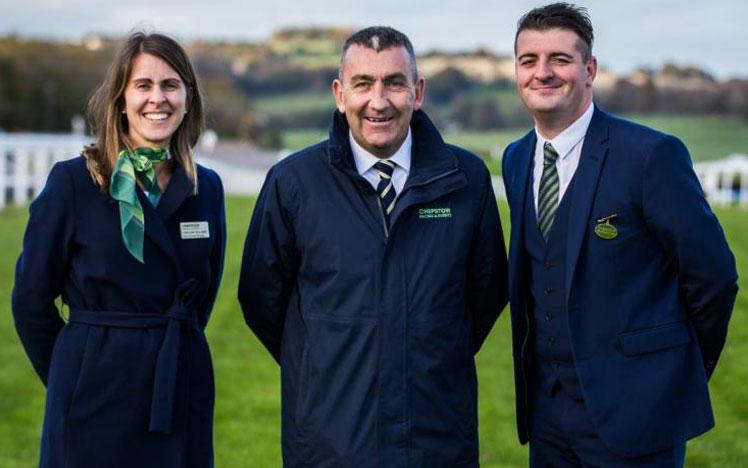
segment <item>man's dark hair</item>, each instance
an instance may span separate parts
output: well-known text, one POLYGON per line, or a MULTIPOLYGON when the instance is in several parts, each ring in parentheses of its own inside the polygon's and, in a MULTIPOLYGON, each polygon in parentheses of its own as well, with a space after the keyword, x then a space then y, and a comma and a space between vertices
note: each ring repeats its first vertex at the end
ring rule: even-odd
POLYGON ((564 29, 573 31, 579 37, 579 50, 585 62, 592 57, 593 30, 592 23, 586 8, 567 3, 554 3, 533 9, 519 19, 515 39, 515 53, 518 36, 522 30, 534 30, 543 31, 556 28, 564 29))
POLYGON ((418 75, 416 63, 416 58, 412 44, 407 36, 399 31, 387 26, 372 26, 358 31, 349 37, 343 44, 340 60, 339 73, 339 77, 342 81, 343 69, 343 62, 349 48, 353 45, 357 45, 371 49, 377 52, 396 47, 404 47, 408 53, 410 59, 412 76, 414 81, 417 79, 418 75))

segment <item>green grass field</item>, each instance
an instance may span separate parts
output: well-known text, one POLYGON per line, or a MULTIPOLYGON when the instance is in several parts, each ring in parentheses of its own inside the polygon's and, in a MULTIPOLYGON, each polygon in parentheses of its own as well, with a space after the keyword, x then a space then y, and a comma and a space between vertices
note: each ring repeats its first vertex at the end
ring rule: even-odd
MULTIPOLYGON (((215 423, 215 451, 217 467, 280 467, 279 369, 244 324, 235 298, 242 246, 253 203, 251 198, 228 198, 227 211, 229 239, 223 283, 208 330, 215 365, 217 392, 215 423)), ((0 468, 23 468, 36 466, 43 407, 44 390, 27 361, 12 325, 10 302, 14 263, 20 249, 23 229, 26 221, 26 209, 10 208, 0 213, 0 243, 7 251, 0 261, 0 379, 0 468)), ((748 288, 745 279, 748 271, 748 225, 745 212, 731 209, 718 212, 736 257, 741 275, 741 290, 731 326, 729 340, 711 385, 717 428, 688 444, 687 467, 742 467, 748 457, 748 400, 745 386, 748 381, 748 315, 748 288)), ((478 357, 480 388, 480 438, 482 467, 521 467, 527 465, 527 448, 519 445, 515 434, 509 324, 508 313, 503 313, 478 357)), ((505 221, 508 217, 506 204, 499 207, 505 221)))

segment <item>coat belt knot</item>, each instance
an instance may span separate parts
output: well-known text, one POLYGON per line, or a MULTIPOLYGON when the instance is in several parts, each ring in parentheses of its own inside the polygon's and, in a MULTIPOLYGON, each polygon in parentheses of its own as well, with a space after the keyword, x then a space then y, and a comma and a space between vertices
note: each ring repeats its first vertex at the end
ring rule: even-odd
POLYGON ((156 359, 149 426, 149 432, 171 433, 172 425, 182 324, 196 328, 197 322, 196 311, 188 306, 190 298, 197 288, 197 280, 189 279, 177 287, 173 304, 164 313, 158 314, 70 309, 70 322, 99 326, 126 328, 166 328, 163 340, 156 359))

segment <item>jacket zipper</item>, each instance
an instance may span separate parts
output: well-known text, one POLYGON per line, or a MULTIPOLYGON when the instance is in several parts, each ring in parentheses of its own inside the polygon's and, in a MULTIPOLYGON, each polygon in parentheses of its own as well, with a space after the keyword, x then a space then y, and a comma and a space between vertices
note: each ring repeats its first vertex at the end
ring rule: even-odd
MULTIPOLYGON (((377 194, 377 203, 379 207, 380 218, 381 218, 385 236, 385 249, 387 244, 389 240, 389 234, 391 230, 392 226, 388 227, 386 218, 385 218, 383 206, 380 198, 377 194)), ((412 187, 426 185, 434 181, 452 174, 458 172, 457 168, 434 177, 430 179, 420 183, 409 186, 405 186, 401 194, 397 194, 398 199, 407 189, 409 189, 412 187)), ((404 388, 406 388, 405 393, 407 396, 407 381, 404 388)), ((407 415, 406 414, 405 418, 407 422, 407 415)), ((406 456, 406 465, 408 461, 406 456)), ((406 409, 405 413, 408 414, 406 409)))

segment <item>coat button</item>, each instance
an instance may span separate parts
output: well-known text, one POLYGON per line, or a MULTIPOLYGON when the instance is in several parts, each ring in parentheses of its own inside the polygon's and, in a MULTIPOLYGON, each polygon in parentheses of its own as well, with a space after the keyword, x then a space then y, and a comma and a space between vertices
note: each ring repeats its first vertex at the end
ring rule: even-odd
POLYGON ((546 287, 544 291, 545 295, 550 295, 552 293, 553 289, 549 287, 547 289, 546 287))
POLYGON ((553 316, 552 315, 547 313, 545 316, 545 320, 549 322, 553 319, 553 316))
POLYGON ((543 267, 545 271, 550 270, 550 269, 552 265, 549 261, 546 261, 543 263, 543 267))

